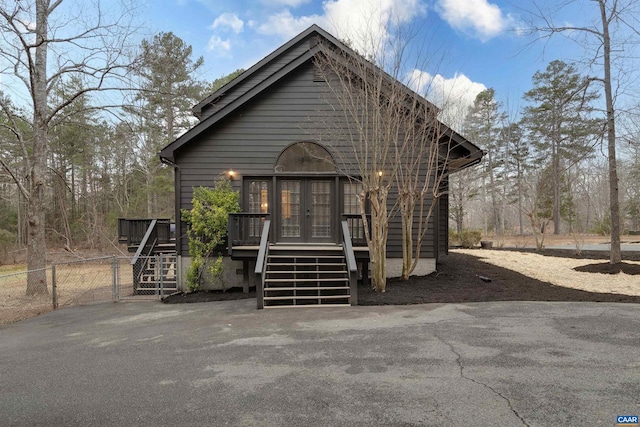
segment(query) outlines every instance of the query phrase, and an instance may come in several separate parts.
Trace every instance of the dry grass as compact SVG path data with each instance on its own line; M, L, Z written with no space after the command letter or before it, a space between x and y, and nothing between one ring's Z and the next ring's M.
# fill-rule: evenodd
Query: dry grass
M58 308L113 300L113 286L112 259L106 259L56 265L56 291ZM15 265L0 267L0 325L14 322L32 317L53 310L52 291L52 268L47 268L47 279L48 291L47 295L31 297L26 296L27 273L25 265ZM126 261L120 261L120 268L121 283L128 291L132 286L126 287L132 280L131 265Z
M455 249L455 252L481 257L483 261L497 266L515 271L527 276L559 286L592 292L611 293L636 296L640 296L640 277L622 273L615 275L580 272L572 270L576 267L594 263L594 260L586 259L574 259L544 256L538 254L508 251ZM640 264L640 262L630 261L624 261L633 264Z
M0 280L0 325L10 323L35 316L53 310L50 286L48 295L31 297L27 297L25 293L26 289L26 266L22 265L15 266L5 266L0 269ZM51 284L51 271L47 270L47 282Z

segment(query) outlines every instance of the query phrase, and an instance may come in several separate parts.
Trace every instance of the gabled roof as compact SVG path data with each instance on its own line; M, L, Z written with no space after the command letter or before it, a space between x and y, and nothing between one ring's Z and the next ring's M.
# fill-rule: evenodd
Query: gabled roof
M318 36L348 55L366 60L360 55L315 24L310 27L280 47L230 82L193 107L193 113L200 118L207 109L215 108L218 103L223 104L221 108L202 120L191 129L161 150L160 159L174 163L176 151L262 92L314 57L321 49L320 44L316 42L310 42L308 48L300 50L299 55L292 55L270 74L255 80L255 84L242 86L242 82L248 82L276 60L306 41L313 41ZM461 161L457 166L451 165L452 171L466 167L480 160L482 156L482 152L479 148L451 129L447 129L446 134L452 141L469 152L469 156L462 156ZM437 107L407 87L408 96L417 97L430 108L437 109ZM233 93L236 98L225 104L223 99Z
M221 98L229 91L246 79L253 75L257 71L277 57L281 55L292 47L296 45L314 33L318 33L332 42L339 45L343 44L317 25L313 25L283 45L254 65L239 76L197 104L192 109L194 115L199 116L207 105L215 103L217 99Z

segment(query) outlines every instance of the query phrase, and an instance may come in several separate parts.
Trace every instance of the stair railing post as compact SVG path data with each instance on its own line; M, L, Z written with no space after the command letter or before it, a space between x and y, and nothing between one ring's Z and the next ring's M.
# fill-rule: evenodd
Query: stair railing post
M163 277L162 270L162 256L163 255L160 254L156 255L156 294L159 297L163 296L162 295L162 275Z

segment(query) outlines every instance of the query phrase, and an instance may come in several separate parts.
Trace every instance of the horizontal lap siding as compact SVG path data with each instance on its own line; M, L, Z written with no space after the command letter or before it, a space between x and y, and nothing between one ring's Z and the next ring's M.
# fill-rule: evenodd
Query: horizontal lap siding
M344 120L344 116L330 111L326 100L327 84L313 81L313 64L309 61L226 117L175 153L175 157L180 169L180 208L190 209L194 186L212 186L216 177L231 169L241 176L272 175L277 157L285 147L292 143L302 141L315 141L323 144L331 151L350 152L349 143L336 141L344 131L337 130L336 124ZM397 215L391 220L388 244L388 257L402 258L401 216ZM431 229L422 246L421 258L434 258L434 214L430 221ZM186 238L181 240L181 253L188 254L188 243ZM232 182L233 189L240 191L241 177ZM186 227L181 223L179 232L181 236L186 235ZM324 122L330 122L331 131L323 130ZM340 163L341 154L337 154L336 160ZM417 234L417 223L414 229Z
M402 219L399 209L394 217L390 219L387 246L387 258L402 258L403 254L402 249ZM434 226L436 214L434 211L429 220L428 231L421 246L420 258L435 258L434 243ZM417 242L419 222L419 207L416 207L413 224L413 231L414 247ZM397 198L397 192L393 190L389 195L388 206L389 210ZM431 203L429 198L425 203Z
M281 151L291 143L308 140L319 141L315 131L316 124L309 118L317 116L319 111L327 108L322 93L322 83L313 81L313 66L310 61L234 112L176 153L176 160L181 170L180 195L180 204L182 209L190 209L194 186L212 186L216 177L231 169L240 175L253 176L273 173L276 160ZM237 178L232 184L235 190L241 190L241 179ZM188 253L187 239L183 239L181 245L182 253ZM187 232L183 223L180 231L182 236Z
M439 219L439 236L438 241L439 247L438 249L440 254L448 254L448 226L449 208L448 185L447 190L440 198L440 203L439 210L440 208Z
M234 87L214 105L203 107L201 116L201 120L204 120L223 108L241 96L247 91L278 71L295 59L299 57L308 50L308 43L299 43L280 56L265 65L259 70L239 83Z

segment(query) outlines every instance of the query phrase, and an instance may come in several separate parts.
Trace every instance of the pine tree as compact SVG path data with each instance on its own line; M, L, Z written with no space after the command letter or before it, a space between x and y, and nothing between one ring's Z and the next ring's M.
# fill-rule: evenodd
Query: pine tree
M600 120L593 118L593 108L591 103L599 97L589 86L590 81L578 73L575 67L557 59L550 63L544 72L538 71L532 76L533 88L524 94L524 99L531 103L523 111L523 122L527 129L539 162L549 162L553 193L552 216L554 224L554 234L560 234L562 187L562 176L569 167L592 154L595 141L601 134L602 124Z
M500 134L502 123L505 119L505 114L501 111L501 104L495 100L495 90L491 88L478 93L469 111L466 123L466 135L486 152L484 165L483 180L488 182L483 183L482 190L486 197L487 191L491 200L491 225L494 231L499 234L503 232L503 212L501 212L501 194L499 176L503 168L504 152L504 144Z
M172 32L156 34L151 40L143 40L141 44L141 52L136 62L136 71L141 80L140 84L141 90L136 98L138 106L135 110L138 138L138 149L141 157L140 161L145 177L145 188L147 196L147 215L151 217L160 215L173 216L173 181L171 176L172 170L161 166L157 154L161 148L171 142L195 123L190 113L190 107L199 101L203 94L205 85L193 77L203 66L203 57L192 60L192 48Z

